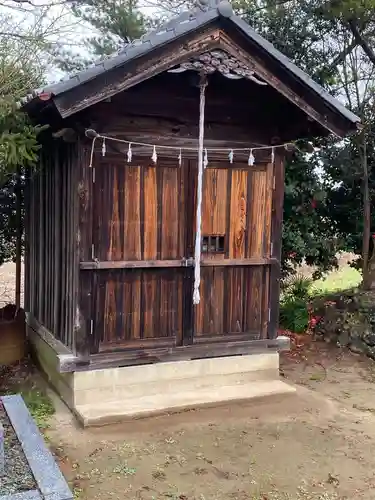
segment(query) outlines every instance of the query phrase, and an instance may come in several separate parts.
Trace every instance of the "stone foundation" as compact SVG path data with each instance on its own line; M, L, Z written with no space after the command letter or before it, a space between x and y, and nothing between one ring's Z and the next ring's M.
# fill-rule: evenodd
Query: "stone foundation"
M157 363L153 364L68 373L58 373L56 355L52 348L36 333L31 330L29 336L40 365L46 374L51 384L84 426L117 422L131 418L138 418L168 412L174 412L201 406L212 406L229 402L293 392L294 388L279 380L279 353L269 352L245 355Z

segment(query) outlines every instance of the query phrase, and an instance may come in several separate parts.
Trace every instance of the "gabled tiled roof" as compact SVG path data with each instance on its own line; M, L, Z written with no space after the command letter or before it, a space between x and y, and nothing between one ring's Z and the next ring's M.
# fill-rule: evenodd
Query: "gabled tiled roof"
M182 13L161 26L156 30L150 31L141 37L123 46L119 53L104 59L99 60L94 65L67 78L61 81L36 90L28 96L27 101L36 96L42 93L51 93L56 96L63 93L91 80L97 76L122 65L159 47L201 27L219 17L218 7L203 11L199 9Z
M223 0L217 4L214 0L207 0L211 3L204 9L199 7L192 11L184 12L158 28L146 34L139 39L125 45L118 54L99 61L93 66L70 77L60 82L35 91L24 100L25 103L42 93L50 93L57 96L91 80L98 76L148 53L159 47L198 29L211 22L222 17L231 22L253 43L266 52L278 62L280 66L307 86L315 93L319 95L325 102L353 124L360 123L359 118L325 90L303 71L299 68L265 39L254 31L247 23L233 13L232 7L227 0Z

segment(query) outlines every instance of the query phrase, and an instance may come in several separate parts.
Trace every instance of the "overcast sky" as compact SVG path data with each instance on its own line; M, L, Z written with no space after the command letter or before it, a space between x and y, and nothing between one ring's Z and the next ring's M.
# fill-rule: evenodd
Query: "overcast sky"
M3 0L0 9L0 20L6 23L8 19L14 26L14 19L17 20L17 29L19 33L24 33L28 30L34 32L48 33L48 39L51 43L65 48L77 54L84 55L87 51L83 39L94 36L96 32L95 28L72 15L70 9L59 0L31 0L34 4L28 4L27 2L20 7L15 0ZM52 61L48 66L47 77L50 82L60 80L66 76L62 71L53 66ZM140 10L146 15L150 16L158 10L157 3L150 0L142 0Z

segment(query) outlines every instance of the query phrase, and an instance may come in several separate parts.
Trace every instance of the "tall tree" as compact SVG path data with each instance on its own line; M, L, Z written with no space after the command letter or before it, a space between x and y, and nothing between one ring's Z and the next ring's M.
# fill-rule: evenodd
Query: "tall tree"
M152 26L153 21L145 16L140 9L138 0L79 0L71 4L71 10L79 23L85 23L95 34L83 38L84 50L77 51L77 48L63 46L58 48L55 53L55 61L62 70L68 72L82 69L97 60L115 53L125 44L141 36L146 30Z
M317 0L291 0L287 2L264 0L251 1L237 0L236 9L256 31L266 38L283 53L309 74L319 83L334 93L340 94L340 62L344 59L342 55L345 49L345 30L338 26L337 21L331 18L319 16L315 13L320 4ZM337 235L337 229L334 221L327 217L327 205L330 199L329 194L331 186L323 182L320 152L311 155L298 153L289 158L286 167L286 184L284 204L283 261L284 272L292 272L292 265L300 264L304 261L308 264L316 266L318 273L328 270L337 263L336 254L345 244ZM327 141L316 137L316 146L324 146Z
M46 56L45 50L49 45L52 39L46 39L47 32L53 34L56 27L51 27L50 20L44 21L44 8L30 16L24 8L22 2L7 2L11 6L0 11L0 264L15 257L16 247L17 222L16 213L16 186L20 187L24 180L26 166L34 166L37 159L39 147L37 139L40 128L31 124L24 113L19 110L20 100L32 89L41 85L44 80ZM47 26L52 28L48 31Z
M373 153L374 141L374 92L375 60L374 56L375 36L374 0L306 0L298 1L260 0L255 3L239 0L239 8L254 27L318 81L345 102L347 106L361 117L363 127L361 132L343 141L328 140L321 152L309 159L309 165L314 161L320 172L318 185L325 194L325 203L319 203L320 219L317 223L319 228L329 232L331 252L341 249L352 251L362 256L357 263L363 268L364 284L375 284L375 264L374 239L371 235L375 223L371 208L375 193ZM288 211L288 190L286 196L285 229L290 227L296 230L302 221L296 220L291 224L292 219ZM307 229L301 228L304 241L308 241L311 234ZM308 177L312 181L316 168ZM320 267L324 269L324 262L320 262ZM308 250L305 255L309 261ZM284 246L289 247L286 240ZM298 178L295 171L294 178Z
M351 34L352 40L349 49L351 53L356 47L360 47L366 55L371 64L375 66L375 19L374 14L375 4L375 0L331 0L327 1L323 1L321 5L316 12L317 15L337 21L345 29Z

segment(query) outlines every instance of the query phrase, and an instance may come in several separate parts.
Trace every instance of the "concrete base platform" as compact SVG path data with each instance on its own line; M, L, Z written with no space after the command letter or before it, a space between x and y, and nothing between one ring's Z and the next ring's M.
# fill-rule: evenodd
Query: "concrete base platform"
M168 412L174 412L204 406L212 406L226 403L294 392L296 390L279 379L279 353L271 350L261 353L158 363L143 365L64 373L60 373L56 353L47 342L33 330L29 329L29 337L39 363L52 385L63 400L76 415L84 426L118 422L124 419L137 418Z
M104 425L111 423L118 423L128 419L143 418L168 413L176 413L197 408L221 405L232 402L246 401L276 395L296 393L295 388L279 380L261 381L235 386L223 386L214 390L210 389L204 389L174 394L141 397L136 399L126 399L104 404L89 404L76 407L75 414L84 427Z

